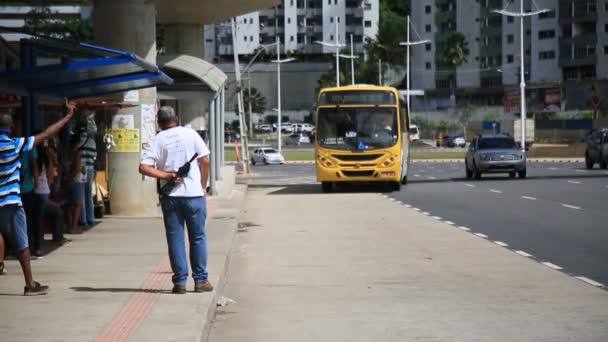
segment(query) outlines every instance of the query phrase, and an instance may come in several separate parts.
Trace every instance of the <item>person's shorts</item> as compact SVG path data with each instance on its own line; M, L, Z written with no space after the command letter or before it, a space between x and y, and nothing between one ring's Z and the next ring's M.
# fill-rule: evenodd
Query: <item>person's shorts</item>
M84 204L85 192L85 183L75 182L77 181L72 181L69 183L70 189L70 201L68 201L72 204L76 204L79 203Z
M27 226L25 212L22 206L14 205L9 205L7 206L0 207L0 231L12 244L13 249L16 251L20 251L29 247L28 241Z

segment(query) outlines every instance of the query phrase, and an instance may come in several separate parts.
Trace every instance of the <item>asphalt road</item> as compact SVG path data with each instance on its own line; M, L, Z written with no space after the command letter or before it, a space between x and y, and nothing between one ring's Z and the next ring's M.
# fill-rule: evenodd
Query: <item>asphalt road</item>
M568 274L585 277L608 286L608 185L608 170L585 170L582 164L572 163L529 163L527 179L510 179L505 175L489 175L478 181L464 179L464 163L413 163L409 178L411 182L400 192L387 195L423 212L464 228L514 250L542 262L549 262ZM241 182L259 186L293 185L298 184L315 184L314 164L255 166L251 176L239 178ZM362 187L343 191L378 192L378 188ZM320 187L311 188L320 192Z

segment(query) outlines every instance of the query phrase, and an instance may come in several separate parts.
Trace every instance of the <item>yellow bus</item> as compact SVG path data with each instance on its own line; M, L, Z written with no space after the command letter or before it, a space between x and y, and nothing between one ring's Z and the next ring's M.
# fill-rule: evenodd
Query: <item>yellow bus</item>
M398 90L392 87L365 85L356 85L321 89L317 100L316 111L315 161L317 181L321 183L324 192L332 192L336 183L359 182L374 182L389 185L392 190L397 191L401 189L401 184L406 184L409 165L409 118L405 108L401 108L401 100Z

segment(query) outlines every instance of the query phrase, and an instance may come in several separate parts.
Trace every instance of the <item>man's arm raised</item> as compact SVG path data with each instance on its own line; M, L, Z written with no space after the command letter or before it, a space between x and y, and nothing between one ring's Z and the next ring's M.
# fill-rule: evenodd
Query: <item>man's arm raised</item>
M67 99L66 101L67 111L65 116L61 119L48 127L42 132L34 136L34 145L38 145L51 136L57 134L69 121L72 117L76 108L76 106L72 103L67 103Z

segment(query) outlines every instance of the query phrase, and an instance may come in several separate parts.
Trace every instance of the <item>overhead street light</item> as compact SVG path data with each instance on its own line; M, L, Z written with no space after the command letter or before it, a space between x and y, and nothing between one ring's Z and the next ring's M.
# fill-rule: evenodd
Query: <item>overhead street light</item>
M277 59L272 61L272 62L277 64L277 93L278 91L277 100L277 110L278 114L277 117L278 128L277 126L278 142L278 152L281 153L282 146L281 137L281 115L282 117L281 110L281 74L280 76L281 68L281 64L290 62L295 60L294 58L280 59L280 41L277 35L276 40L276 45Z
M339 54L339 57L349 59L351 60L351 81L352 85L355 85L354 63L354 60L359 58L358 56L354 55L353 38L353 34L351 34L350 37L350 43L351 51L350 55Z
M323 41L315 41L313 42L327 47L335 47L336 49L336 84L338 88L340 86L339 69L339 51L340 47L344 47L345 45L339 43L339 24L337 21L337 16L334 21L336 25L335 43L330 43Z
M526 117L525 90L526 85L525 82L525 68L524 32L524 17L529 17L540 14L550 12L550 9L541 9L530 12L524 12L523 0L520 0L520 12L507 11L506 9L500 10L493 10L492 12L506 16L513 17L520 17L520 99L521 121L521 148L522 152L525 152L525 132L526 130L525 125Z

